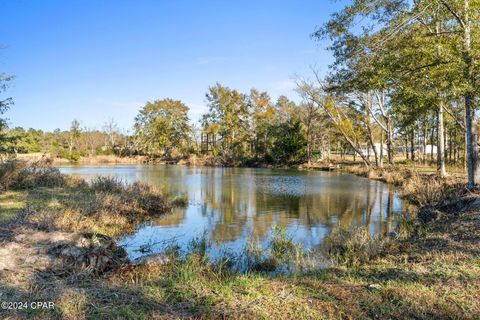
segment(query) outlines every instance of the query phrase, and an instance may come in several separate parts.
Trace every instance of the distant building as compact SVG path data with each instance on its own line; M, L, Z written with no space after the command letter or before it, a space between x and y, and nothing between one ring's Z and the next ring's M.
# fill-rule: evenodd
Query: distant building
M421 146L419 146L419 152L421 153L432 154L432 152L435 156L437 153L437 146L433 145L426 145L424 151L423 145Z
M427 154L427 155L431 154L436 155L437 153L437 147L436 145L432 145L426 144L424 149L424 145L416 145L414 146L414 150L416 154ZM402 145L404 146L399 146L395 147L395 152L398 153L409 153L411 152L411 148L410 146L406 146Z
M364 155L369 155L373 156L374 154L374 152L370 144L366 145L367 144L363 144L361 150ZM378 155L380 155L381 145L381 143L374 143ZM388 151L387 146L384 142L383 147L383 155L386 156L388 155ZM353 155L355 151L351 150L347 153Z
M424 150L424 145L415 145L414 148L416 154L424 154L431 155L429 154L437 155L437 146L433 145L426 145ZM365 155L375 156L372 148L369 143L368 145L364 144L361 149L362 153ZM404 147L406 146L395 146L395 153L402 153L411 152L410 146ZM383 156L388 157L388 148L385 142L383 145ZM380 155L381 145L380 143L374 143L377 151L378 155ZM353 149L350 149L347 153L351 155L355 153Z

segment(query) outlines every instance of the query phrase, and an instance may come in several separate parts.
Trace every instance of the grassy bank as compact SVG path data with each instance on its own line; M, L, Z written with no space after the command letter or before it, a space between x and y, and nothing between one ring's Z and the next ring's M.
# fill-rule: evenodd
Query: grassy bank
M149 219L157 218L170 211L171 204L162 193L151 186L138 182L129 185L120 180L113 178L98 177L88 183L84 180L62 174L48 162L40 161L30 165L21 161L9 161L0 168L0 189L7 190L1 196L4 200L1 205L8 210L3 211L1 218L30 225L42 230L58 230L70 232L96 232L112 236L126 233L134 229L136 225Z
M41 161L45 159L51 159L52 162L56 164L72 164L70 163L87 164L140 164L148 162L148 157L144 156L125 156L107 155L85 156L81 156L75 161L66 158L54 157L47 153L28 153L26 154L18 154L17 157L18 160L34 162Z
M0 289L3 301L55 301L55 310L1 310L0 317L58 319L171 319L189 317L193 318L270 319L433 319L475 319L480 313L478 294L480 289L480 209L475 201L476 195L465 191L460 181L442 180L432 176L410 174L397 184L410 199L425 208L420 211L419 220L406 223L394 237L373 242L362 230L340 231L328 238L326 249L332 261L331 267L284 275L273 275L262 268L250 268L248 273L237 272L232 266L231 257L227 255L218 261L210 261L201 250L193 250L185 257L177 254L175 248L171 249L169 262L164 265L125 266L113 271L96 276L73 273L59 275L48 271L0 272ZM1 207L9 210L3 219L20 222L35 228L66 231L95 231L111 235L127 232L139 221L156 217L159 211L150 206L149 197L162 197L162 211L171 203L148 186L130 187L114 180L99 179L90 184L61 175L47 178L41 170L35 176L11 180L2 196ZM277 239L277 252L295 252L293 245L283 236ZM387 172L376 172L380 176L386 180ZM9 228L11 223L4 222L3 228Z

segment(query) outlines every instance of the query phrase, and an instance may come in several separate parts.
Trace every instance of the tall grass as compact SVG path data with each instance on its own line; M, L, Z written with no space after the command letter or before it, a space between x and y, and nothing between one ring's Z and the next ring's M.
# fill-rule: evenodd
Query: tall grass
M91 188L97 192L110 193L116 193L123 192L127 186L126 185L121 179L115 177L103 176L98 176L91 180L90 184Z
M185 192L184 194L178 195L173 198L172 202L172 206L177 207L186 207L188 204L188 196Z
M209 265L213 270L221 274L262 272L260 273L288 273L306 270L313 266L310 259L310 252L304 251L301 245L295 243L292 237L288 233L285 228L273 227L270 231L268 239L262 244L258 241L251 238L240 252L234 252L230 250L224 250L213 259L208 254L212 250L212 245L207 239L206 232L201 236L193 238L183 252L180 252L179 246L170 244L163 254L168 255L170 261L176 261L181 264L187 263L188 264L200 262L205 265Z
M0 189L4 191L10 189L27 189L37 187L61 187L66 186L68 182L65 176L61 174L59 170L51 166L51 161L44 159L30 163L23 161L12 159L14 160L7 160L1 163L0 164Z
M322 247L327 257L329 257L334 265L358 266L359 265L368 262L378 256L383 250L389 240L378 236L371 236L367 229L363 228L346 229L340 228L338 229L334 229L331 234L325 237Z
M138 182L131 184L125 183L119 179L111 177L98 177L88 183L84 180L62 174L58 169L51 166L51 162L43 160L31 163L15 160L9 160L0 164L0 188L4 190L9 189L29 190L28 199L24 209L20 211L12 222L21 223L28 223L41 229L81 232L90 231L102 233L113 236L132 231L137 224L152 218L158 217L170 211L172 204L161 192L149 185Z
M389 167L378 169L369 169L364 166L345 167L348 172L359 176L368 177L369 179L382 181L399 187L400 194L412 203L420 207L433 206L444 204L448 202L457 200L464 196L468 193L464 179L452 177L444 178L434 174L428 175L424 174L420 174L416 171L408 168L394 167Z
M468 193L468 191L464 182L454 178L445 179L435 175L425 176L421 176L418 174L413 174L411 178L405 181L402 187L402 192L407 199L420 207L442 205L452 201L456 201L458 200Z
M244 249L244 259L243 263L244 269L248 272L287 272L300 270L306 267L307 258L307 254L303 249L301 245L296 243L291 235L287 232L286 228L275 226L270 230L270 235L265 246L263 246L257 241L250 239Z

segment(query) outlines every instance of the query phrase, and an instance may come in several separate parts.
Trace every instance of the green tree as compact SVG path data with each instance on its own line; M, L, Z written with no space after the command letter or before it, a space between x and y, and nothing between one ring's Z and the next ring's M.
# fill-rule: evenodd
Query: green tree
M164 99L151 102L147 102L135 118L134 131L135 129L135 140L140 150L145 153L151 155L161 155L170 158L175 150L182 152L182 147L186 145L190 131L188 112L189 108L180 101L171 99Z
M68 143L69 147L68 146L70 156L72 156L74 150L76 146L78 140L81 134L81 130L79 121L74 119L71 123L71 124Z
M287 96L281 95L277 100L275 104L275 121L278 123L285 123L291 120L295 121L296 120L300 120L299 108L293 101L289 100Z
M475 0L449 0L427 1L392 0L367 0L363 1L352 1L333 16L327 24L315 32L314 36L318 38L328 38L332 40L331 48L337 58L334 66L335 72L343 72L347 63L364 58L366 67L372 69L373 73L369 79L376 79L374 88L386 94L377 100L385 102L384 107L389 106L388 111L381 114L385 121L378 124L388 130L389 119L392 115L389 111L395 108L399 110L416 109L417 106L403 104L401 97L410 99L413 95L409 90L418 95L428 93L426 99L419 99L422 103L420 110L427 106L436 116L439 174L445 175L445 149L444 112L456 105L455 101L461 95L464 107L469 188L480 184L480 172L478 168L478 142L475 112L478 99L479 46L478 37L480 30L480 2ZM412 132L415 127L412 121L410 125ZM388 133L388 143L393 140ZM413 131L410 136L415 136Z
M215 86L209 88L209 92L206 95L209 109L208 113L203 116L203 128L216 126L216 130L221 137L222 155L225 161L235 164L239 156L244 158L249 156L248 151L248 143L249 113L247 99L246 95L217 83Z
M267 92L260 92L255 89L251 89L248 99L248 105L250 112L250 135L252 153L254 158L257 159L260 153L265 161L269 147L269 128L274 119L275 113L275 109L271 102L271 99Z
M5 144L10 153L24 153L41 152L41 146L40 144L43 134L42 130L36 130L31 128L26 130L21 127L15 127L14 129L8 130L7 136L9 141Z
M12 97L7 97L0 100L0 152L3 153L8 151L6 145L7 142L11 140L8 136L6 132L7 126L7 122L5 118L1 117L11 106L13 103ZM13 76L10 76L0 72L0 94L4 93L8 88L12 80L13 80Z
M301 122L298 120L287 120L289 121L277 124L270 127L270 133L273 138L273 144L270 156L275 164L289 164L304 161L306 156L307 140L303 131Z

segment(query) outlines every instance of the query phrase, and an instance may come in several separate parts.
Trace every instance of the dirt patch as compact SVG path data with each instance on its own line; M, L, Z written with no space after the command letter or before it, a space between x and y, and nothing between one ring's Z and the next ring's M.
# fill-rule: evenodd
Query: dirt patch
M69 233L57 231L46 232L19 227L11 231L9 238L4 238L0 246L0 272L15 272L33 270L49 270L60 273L82 272L99 274L113 270L128 261L126 253L123 248L116 245L113 239L105 235L90 233Z

